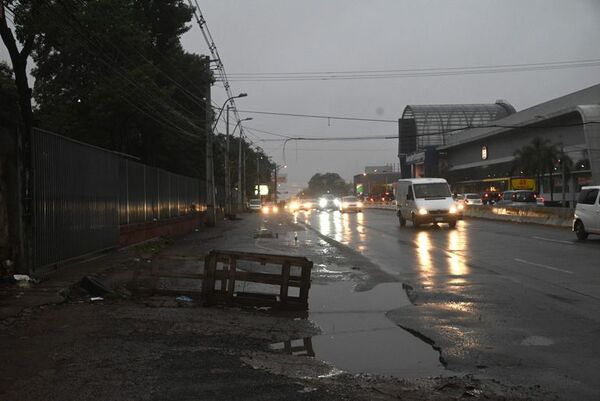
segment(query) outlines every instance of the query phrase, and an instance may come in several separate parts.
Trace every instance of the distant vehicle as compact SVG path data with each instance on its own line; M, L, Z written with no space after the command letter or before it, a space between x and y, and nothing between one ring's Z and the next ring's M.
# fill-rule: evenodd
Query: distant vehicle
M340 210L342 213L349 212L362 212L362 210L363 204L354 196L346 196L341 198L341 206Z
M302 201L301 199L299 206L299 210L306 211L310 211L316 208L317 206L317 201L314 199L303 199Z
M266 203L262 205L261 210L262 214L275 214L279 212L279 206L273 203Z
M589 234L600 234L600 199L599 195L600 191L600 186L587 186L582 188L578 198L578 202L575 210L572 228L579 240L586 240Z
M481 196L477 193L468 193L464 194L464 201L463 201L465 206L478 205L482 205L483 203Z
M411 220L414 228L418 228L421 224L434 223L446 223L452 228L454 228L459 218L459 212L451 193L449 186L446 180L441 178L420 178L418 179L411 179L399 180L395 185L395 193L399 223L403 228L406 224L407 220Z
M248 203L248 209L253 212L260 212L262 207L262 203L260 199L250 199Z
M481 196L482 204L485 205L492 205L494 204L501 199L502 194L500 192L496 191L484 191L482 195Z
M538 202L538 198L537 194L533 191L529 190L515 190L511 195L511 199L512 201L511 206L535 206Z
M512 204L512 196L515 191L511 190L503 192L501 197L495 204L496 207L504 206L508 206Z
M319 199L319 203L318 206L319 210L339 210L341 205L341 204L340 200L333 195L331 194L325 194Z

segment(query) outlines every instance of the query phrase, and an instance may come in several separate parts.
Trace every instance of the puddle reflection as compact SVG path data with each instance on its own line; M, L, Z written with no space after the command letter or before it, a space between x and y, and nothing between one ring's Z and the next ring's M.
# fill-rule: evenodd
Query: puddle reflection
M337 368L352 373L367 373L411 378L442 375L445 369L439 360L439 354L429 345L399 327L385 316L386 311L410 304L401 283L389 283L381 284L369 291L361 292L354 292L352 283L345 282L328 285L315 285L311 290L309 318L321 328L322 334L317 336L301 338L272 344L271 349L297 356L314 356L332 364Z

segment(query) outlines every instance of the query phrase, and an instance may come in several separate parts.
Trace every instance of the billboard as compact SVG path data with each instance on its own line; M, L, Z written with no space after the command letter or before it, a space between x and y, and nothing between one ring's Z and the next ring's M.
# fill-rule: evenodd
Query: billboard
M534 190L535 188L535 180L533 179L518 178L514 178L512 179L511 180L511 189L518 190Z

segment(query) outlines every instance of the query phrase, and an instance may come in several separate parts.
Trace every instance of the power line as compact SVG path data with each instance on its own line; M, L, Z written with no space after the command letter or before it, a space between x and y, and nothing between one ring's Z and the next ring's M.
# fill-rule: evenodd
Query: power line
M535 71L545 71L572 68L600 67L600 59L589 59L587 60L580 60L538 63L494 65L468 67L454 67L384 70L350 71L297 72L251 73L245 73L231 74L234 81L259 82L302 81L352 80L357 79L379 79L402 78L430 77L467 75Z
M339 116L317 115L306 114L290 113L286 113L265 111L239 110L240 113L256 114L273 115L293 117L322 119L333 120L361 121L368 122L393 123L397 124L398 120L379 119L367 118L349 117Z

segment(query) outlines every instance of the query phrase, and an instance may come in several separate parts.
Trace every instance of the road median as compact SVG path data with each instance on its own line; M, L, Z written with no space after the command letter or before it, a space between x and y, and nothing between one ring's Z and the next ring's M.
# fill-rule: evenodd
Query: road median
M523 223L529 223L546 225L558 227L571 227L573 216L573 209L566 208L526 206L519 207L513 206L502 207L486 206L472 206L466 208L463 213L466 218L475 218ZM396 207L393 205L373 205L366 207L373 209L395 211Z

